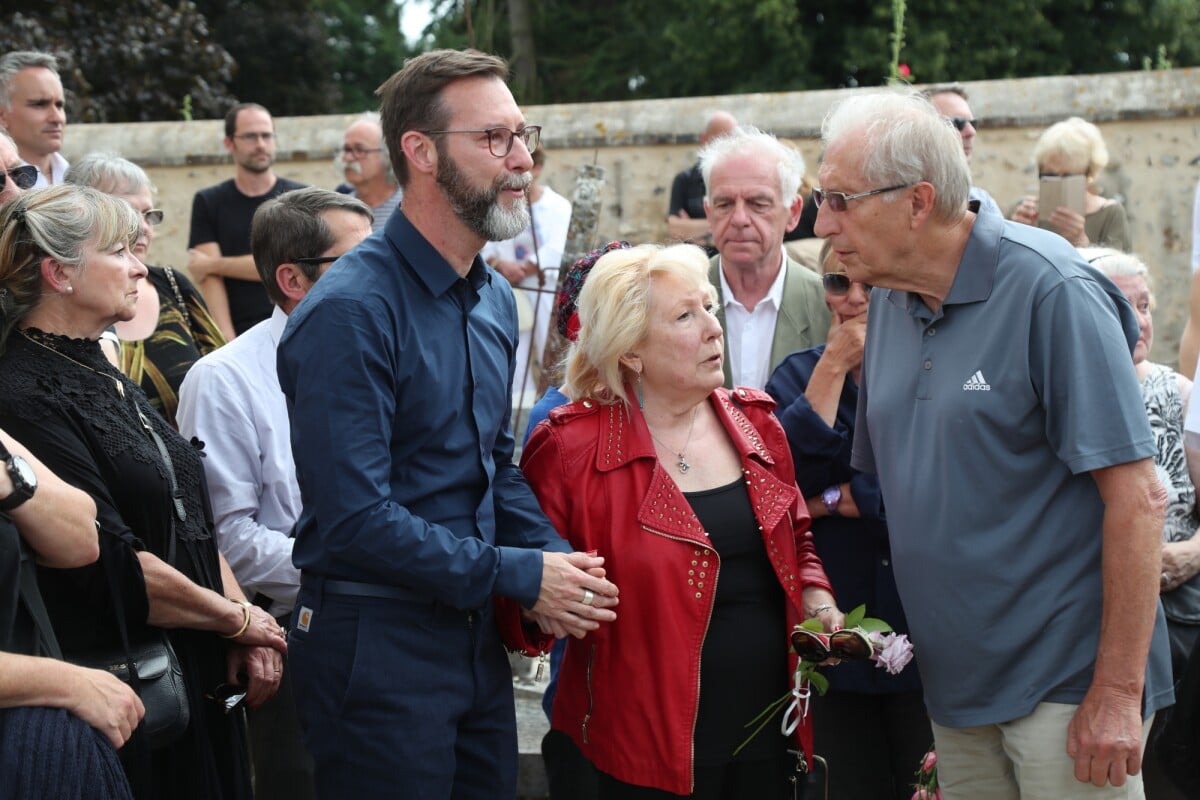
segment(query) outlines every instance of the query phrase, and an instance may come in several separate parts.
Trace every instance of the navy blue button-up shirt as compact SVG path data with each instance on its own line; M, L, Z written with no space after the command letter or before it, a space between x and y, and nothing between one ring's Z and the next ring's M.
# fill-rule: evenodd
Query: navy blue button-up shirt
M290 408L294 457L303 503L292 560L303 571L328 577L400 586L460 609L482 608L493 593L513 597L529 607L537 601L542 571L542 550L571 550L542 513L513 458L514 444L510 426L513 360L517 339L517 316L511 288L477 257L466 278L460 277L398 209L386 226L333 265L291 314L278 349L279 378Z

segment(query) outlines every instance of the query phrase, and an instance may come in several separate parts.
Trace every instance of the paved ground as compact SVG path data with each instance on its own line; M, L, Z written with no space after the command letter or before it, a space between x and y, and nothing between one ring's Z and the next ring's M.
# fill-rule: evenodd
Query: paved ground
M509 656L514 663L514 689L518 735L519 757L518 800L542 800L548 796L545 772L541 754L541 740L550 727L541 705L543 694L548 681L548 659L543 669L541 680L535 680L535 670L533 662L518 656Z

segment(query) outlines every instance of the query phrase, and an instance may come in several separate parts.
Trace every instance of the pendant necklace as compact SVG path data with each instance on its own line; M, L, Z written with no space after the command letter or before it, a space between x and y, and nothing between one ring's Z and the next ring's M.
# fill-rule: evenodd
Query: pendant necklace
M66 354L30 336L22 329L18 329L19 333L30 342L51 352L93 373L102 377L113 381L118 395L123 399L125 396L125 390L122 381L116 376L104 373L78 361Z
M682 449L677 452L663 442L651 431L650 434L653 440L669 451L676 452L677 460L675 465L681 474L686 474L691 468L684 454L692 436L699 408L699 404L694 408L692 420L687 438ZM647 429L650 430L649 426L647 423Z

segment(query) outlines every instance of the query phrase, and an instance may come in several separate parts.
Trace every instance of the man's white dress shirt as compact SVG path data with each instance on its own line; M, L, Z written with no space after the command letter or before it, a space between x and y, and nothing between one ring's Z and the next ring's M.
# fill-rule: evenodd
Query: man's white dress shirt
M770 358L778 314L782 303L785 274L786 254L781 247L780 269L766 296L752 309L748 309L736 299L726 277L723 262L720 269L721 291L724 306L725 330L730 358L730 374L733 385L764 389L770 375Z

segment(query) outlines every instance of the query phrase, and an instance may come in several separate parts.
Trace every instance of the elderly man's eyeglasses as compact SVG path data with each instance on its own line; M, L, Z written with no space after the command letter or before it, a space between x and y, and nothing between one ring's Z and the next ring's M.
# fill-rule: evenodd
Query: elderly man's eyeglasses
M837 296L843 296L849 293L852 285L852 281L846 273L827 273L821 276L824 288L829 294ZM871 284L862 284L865 293L869 293L872 289Z
M959 117L946 117L945 119L957 129L961 133L967 125L971 125L973 127L977 127L978 120Z
M825 191L818 189L814 189L811 196L819 209L827 201L831 210L839 213L847 211L849 201L860 199L910 187L914 184L902 184L853 194Z
M32 188L36 182L38 173L36 167L32 165L23 165L7 170L0 170L0 189L2 191L10 177L16 186L20 189L24 190Z
M486 129L456 130L443 130L425 131L427 135L438 135L462 133L486 134L490 153L496 158L504 158L510 153L515 139L519 137L530 154L536 151L539 145L542 127L537 125L523 127L515 131L502 127L497 127Z
M358 146L353 147L347 146L343 146L338 152L344 157L352 157L356 159L361 159L370 154L383 151L381 147L369 148Z
M164 211L159 209L150 209L140 214L150 226L156 226L162 223L164 219Z

